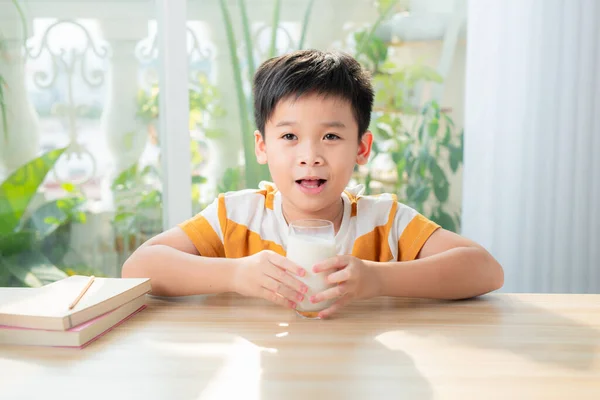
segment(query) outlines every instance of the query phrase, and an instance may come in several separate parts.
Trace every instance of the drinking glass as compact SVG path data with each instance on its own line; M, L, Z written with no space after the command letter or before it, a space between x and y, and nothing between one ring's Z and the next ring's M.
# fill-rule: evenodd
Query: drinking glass
M330 271L314 273L312 269L315 264L336 255L335 236L333 223L325 220L308 219L292 221L289 225L289 231L287 249L287 258L294 262L306 270L305 277L295 277L306 284L309 289L302 302L297 304L296 312L301 316L307 318L318 318L319 311L328 308L336 299L331 299L314 304L309 301L310 297L333 286L326 281Z

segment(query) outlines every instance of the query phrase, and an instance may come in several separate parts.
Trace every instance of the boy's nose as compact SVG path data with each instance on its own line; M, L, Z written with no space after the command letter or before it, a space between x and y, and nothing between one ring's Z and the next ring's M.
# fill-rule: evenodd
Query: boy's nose
M300 166L301 165L306 166L319 166L324 164L324 161L322 157L317 152L313 151L308 151L310 152L305 152L299 159Z
M315 166L319 166L323 164L322 160L318 158L313 159L315 160L307 160L301 161L300 165Z
M305 166L320 166L324 164L324 159L322 155L322 149L319 141L307 140L298 146L298 161L300 165Z

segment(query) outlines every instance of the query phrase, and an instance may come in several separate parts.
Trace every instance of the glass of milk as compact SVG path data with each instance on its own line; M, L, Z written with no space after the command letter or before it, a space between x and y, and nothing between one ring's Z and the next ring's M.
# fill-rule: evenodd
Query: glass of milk
M289 230L287 246L287 258L294 262L306 270L305 277L294 277L307 285L309 289L305 296L303 301L297 304L296 312L306 318L318 318L319 311L328 308L336 299L331 299L314 304L310 302L310 297L334 285L328 283L326 278L331 271L316 273L312 272L314 264L329 258L336 256L335 236L333 223L325 220L311 219L294 221L289 224Z

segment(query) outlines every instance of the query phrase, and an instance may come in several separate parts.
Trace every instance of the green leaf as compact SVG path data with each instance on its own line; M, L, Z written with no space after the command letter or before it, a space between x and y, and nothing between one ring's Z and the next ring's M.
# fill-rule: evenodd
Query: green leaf
M456 229L458 229L454 232L459 233L461 222L461 213L459 212L455 212L454 216L454 220L456 224Z
M413 154L412 153L413 149L413 145L412 144L408 144L404 150L404 158L408 160L413 158Z
M144 208L155 208L161 206L161 192L157 190L153 190L143 195L140 201L137 205L137 209Z
M128 219L135 217L135 213L131 212L121 212L117 214L116 214L114 218L114 222L117 223L121 222Z
M114 180L111 186L112 191L113 190L117 189L130 188L134 186L137 180L138 172L138 167L137 163L136 163L122 171Z
M60 225L60 220L54 217L47 217L43 219L44 223L48 225L56 225L56 226Z
M456 232L457 227L455 221L450 215L440 208L439 208L431 219L438 224L443 228L453 232Z
M34 252L25 252L8 257L0 258L0 263L13 275L23 283L28 286L33 287L39 287L44 285L67 277L66 273L58 268L53 264L44 256L40 253Z
M41 237L43 238L49 235L62 225L67 223L78 207L84 203L83 197L70 197L47 202L35 210L23 223L22 229L33 230L38 231Z
M75 212L73 215L73 217L74 221L75 221L82 224L86 223L87 219L87 215L85 212L81 212Z
M204 177L199 175L196 175L192 176L192 184L203 184L207 182L207 178Z
M437 134L437 133L439 126L439 121L437 118L433 118L428 124L428 133L431 138L435 137Z
M57 265L64 262L65 255L72 249L70 245L72 230L70 224L63 224L42 240L40 246L39 252L45 256L52 264ZM71 261L73 257L77 255L77 251L72 251L69 258Z
M402 182L405 169L406 169L406 159L402 159L397 163L396 164L397 176L398 182Z
M277 34L280 22L281 6L281 0L274 0L275 2L273 13L271 29L271 42L269 54L269 58L275 57L276 53L276 44Z
M426 146L422 146L419 150L417 161L415 168L417 168L417 173L421 178L425 178L426 172L433 160L433 159L429 153Z
M388 8L392 7L397 1L398 0L380 0L376 3L378 3L378 11L381 13L385 12Z
M451 130L450 125L447 124L445 130L445 135L441 143L443 145L447 147L450 145L451 139Z
M433 179L434 193L439 202L443 203L447 201L449 194L449 183L446 176L444 172L436 161L431 163L431 170Z
M19 225L21 219L48 173L54 166L66 148L61 148L47 153L25 164L12 173L0 186L0 233L7 233L15 230Z
M374 24L370 27L368 31L366 30L361 31L362 35L361 39L356 41L357 44L355 58L357 58L361 53L365 52L365 46L374 39L378 39L374 35L377 29L383 20L387 19L394 7L398 2L398 0L391 0L393 1L383 0L386 2L384 10L380 8L378 17ZM357 36L355 33L355 39Z
M372 146L372 150L373 156L374 156L378 155L381 151L378 143L374 141L373 140Z
M431 190L430 186L422 185L413 190L409 195L407 190L407 194L408 196L410 201L419 204L425 202L428 198L430 194Z
M404 152L404 158L406 161L406 167L405 169L409 175L410 178L416 162L416 157L413 156L412 149L412 145L408 145Z
M211 139L218 139L224 137L224 131L220 129L214 129L210 128L212 129L205 129L204 133L206 138Z
M3 267L2 260L1 261L2 256L0 254L0 287L5 287L15 286L17 285L13 284L14 279L13 276L8 269Z
M451 126L449 127L454 127L454 123L451 117L449 117L446 113L442 114L444 119L445 119L447 125Z
M301 34L300 40L298 46L298 50L302 50L304 46L305 39L308 29L310 16L312 11L314 0L309 0L309 2L305 11L305 12L302 25Z
M390 153L390 155L394 163L397 164L403 160L405 160L404 156L403 158L403 153L398 151L394 151Z
M419 142L422 142L424 137L425 127L425 123L421 123L418 130L418 136Z
M449 160L450 162L450 166L453 173L457 173L456 172L463 159L463 154L460 148L452 145L449 146L450 154Z
M31 230L23 230L25 231L13 232L6 234L0 234L0 257L5 256L9 256L36 248L39 236L37 231Z
M376 126L375 134L382 140L387 140L391 139L392 136L389 131L390 128L388 124L382 123L378 123Z
M239 169L229 168L225 172L223 176L222 181L218 186L218 191L221 193L225 193L231 191L235 191L239 189L241 179L241 175Z
M73 193L76 189L76 187L74 184L70 183L62 183L61 186L65 191L69 193Z
M371 193L371 185L372 177L370 171L369 171L366 176L364 186L365 184L365 189L366 195L370 195Z

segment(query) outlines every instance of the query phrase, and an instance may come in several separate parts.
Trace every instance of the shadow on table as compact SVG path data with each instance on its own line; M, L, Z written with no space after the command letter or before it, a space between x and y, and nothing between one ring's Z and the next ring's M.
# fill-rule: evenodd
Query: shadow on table
M366 325L357 326L342 320L323 321L302 319L289 310L255 299L243 299L226 295L179 299L160 299L161 303L174 304L185 307L198 307L197 342L207 343L217 337L223 343L227 342L234 349L224 356L208 382L201 384L198 400L211 398L280 399L400 399L404 398L427 399L434 398L431 385L415 366L414 360L403 351L391 350L374 339L374 329ZM175 337L164 335L154 339L170 341L178 346L193 348L189 339L179 340Z
M600 331L589 326L554 312L513 297L484 296L479 298L458 301L402 300L390 302L397 311L392 318L396 326L392 329L408 334L424 337L439 337L472 347L510 352L538 363L551 364L576 370L586 370L591 368L600 347ZM382 327L381 335L390 331L390 320L383 324L378 324L378 317L366 311L369 307L362 311L371 315L373 325ZM345 318L353 318L349 314Z
M535 362L563 367L575 370L589 370L594 363L600 344L600 330L560 314L560 310L554 311L535 305L535 295L531 302L521 300L516 296L502 296L488 295L473 299L457 301L441 301L418 299L387 298L355 303L342 310L336 318L326 321L313 321L299 320L294 314L257 299L243 299L228 294L206 297L201 300L202 306L218 310L222 307L227 309L219 323L227 327L229 320L233 325L228 328L232 332L241 328L240 334L253 342L262 337L259 333L265 324L273 320L273 314L285 316L295 322L287 331L290 339L318 335L318 329L334 329L343 332L355 324L361 324L355 328L361 332L361 346L348 344L353 351L368 347L372 353L383 345L377 342L381 335L394 331L419 337L438 337L471 347L509 352ZM412 365L409 369L415 371L414 377L418 376L409 355L403 353L401 348L396 348L387 356L396 353L398 366ZM234 322L242 318L249 319L258 324L255 331L248 327L237 327ZM306 347L306 357L317 357L310 347ZM235 307L243 301L245 307ZM288 359L281 357L284 365ZM259 336L253 338L253 331ZM362 357L369 357L365 352Z

